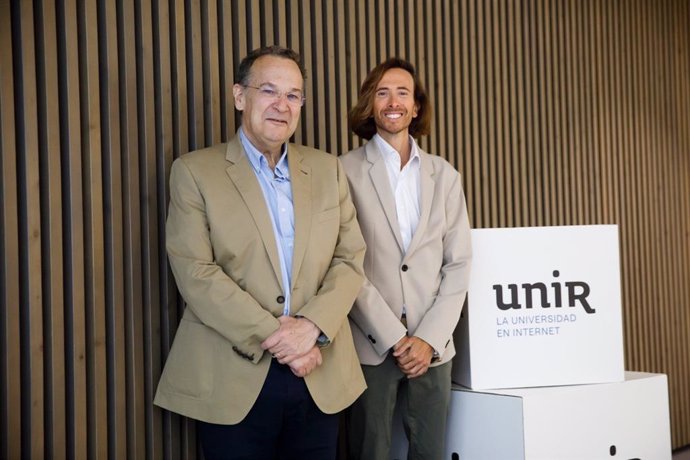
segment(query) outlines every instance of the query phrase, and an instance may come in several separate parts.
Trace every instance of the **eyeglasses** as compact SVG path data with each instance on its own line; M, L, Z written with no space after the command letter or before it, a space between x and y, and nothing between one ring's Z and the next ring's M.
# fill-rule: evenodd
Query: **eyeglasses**
M251 88L257 90L260 96L266 99L276 102L280 100L284 94L289 105L297 107L303 106L307 98L299 92L292 91L282 92L265 85L260 87L248 85L241 85L247 88Z

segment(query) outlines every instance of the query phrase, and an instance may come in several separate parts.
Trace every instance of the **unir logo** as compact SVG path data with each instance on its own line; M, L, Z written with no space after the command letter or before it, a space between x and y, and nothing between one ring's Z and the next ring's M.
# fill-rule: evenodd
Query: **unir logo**
M499 309L504 311L523 308L528 309L533 309L535 292L540 301L539 306L542 308L562 308L564 300L567 300L568 307L576 307L578 303L588 314L592 314L597 311L592 307L587 300L590 293L590 287L585 281L566 281L564 284L559 281L550 282L550 291L545 283L541 282L527 283L520 284L524 294L524 305L520 304L519 294L520 290L517 284L508 284L507 288L509 292L508 296L505 295L504 286L500 284L496 284L492 286L495 292L496 298L496 304ZM552 272L554 278L558 278L560 275L559 269ZM553 300L553 305L549 300L549 292ZM505 301L509 297L509 301Z

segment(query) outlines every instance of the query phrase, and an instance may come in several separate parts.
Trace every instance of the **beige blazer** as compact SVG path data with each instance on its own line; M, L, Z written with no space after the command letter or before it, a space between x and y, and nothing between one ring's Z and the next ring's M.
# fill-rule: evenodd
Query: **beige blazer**
M452 334L459 319L468 288L471 257L470 230L464 194L459 173L444 159L420 151L420 220L406 253L404 253L393 193L383 158L374 141L342 156L341 160L349 182L361 229L367 244L364 266L367 279L349 316L360 361L368 365L376 365L382 362L393 345L406 333L422 338L438 352L439 357L434 366L449 361L455 353ZM400 320L404 303L406 307L407 331Z
M244 418L256 400L268 372L271 357L259 344L278 328L283 304L279 257L269 212L259 183L236 135L228 144L218 145L182 156L173 163L170 178L170 203L166 229L166 242L169 259L180 292L187 304L163 371L154 401L156 405L192 418L218 424L236 424ZM331 340L331 344L322 349L323 364L304 379L317 406L326 413L335 413L350 405L365 388L352 337L347 315L363 281L362 261L365 249L343 170L336 157L310 148L289 144L288 159L292 184L295 218L295 234L291 294L291 315L299 314L313 321Z

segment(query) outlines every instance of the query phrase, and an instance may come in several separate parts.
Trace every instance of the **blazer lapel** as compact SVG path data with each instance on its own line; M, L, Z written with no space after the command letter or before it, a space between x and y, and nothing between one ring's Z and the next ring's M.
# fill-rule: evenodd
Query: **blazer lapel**
M293 256L292 277L292 289L298 276L305 254L311 230L311 225L312 219L311 212L312 208L311 191L311 168L303 162L304 157L297 147L292 144L288 144L288 164L290 172L290 178L292 186L295 229Z
M411 254L414 250L425 233L429 219L433 200L433 196L435 185L433 177L434 173L432 165L427 153L423 152L420 148L420 203L421 201L420 218L418 224L408 248L407 254Z
M368 160L372 165L369 172L372 183L376 191L392 232L402 253L404 252L401 233L397 216L395 201L391 187L385 162L374 141L369 141L365 146L366 155Z
M283 288L279 257L271 219L262 190L254 171L246 156L238 136L234 136L227 145L226 158L231 164L226 169L229 179L234 183L250 213L258 230L278 281ZM243 223L235 223L235 225L246 225Z

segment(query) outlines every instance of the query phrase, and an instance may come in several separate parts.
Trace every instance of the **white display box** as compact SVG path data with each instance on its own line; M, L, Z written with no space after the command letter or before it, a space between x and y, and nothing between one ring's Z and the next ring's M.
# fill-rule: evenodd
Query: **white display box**
M445 460L631 460L668 460L672 459L668 402L667 379L665 375L631 372L626 372L624 382L603 384L501 390L490 392L481 392L457 386L453 388L447 428ZM407 441L398 418L393 437L392 459L405 459L407 454Z
M624 359L622 327L618 228L614 225L539 227L472 230L473 260L467 305L454 335L457 352L453 365L453 381L473 389L490 389L619 382L624 378Z

